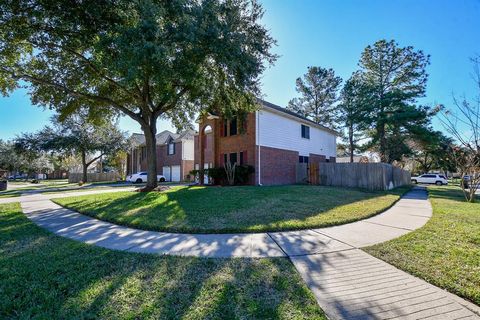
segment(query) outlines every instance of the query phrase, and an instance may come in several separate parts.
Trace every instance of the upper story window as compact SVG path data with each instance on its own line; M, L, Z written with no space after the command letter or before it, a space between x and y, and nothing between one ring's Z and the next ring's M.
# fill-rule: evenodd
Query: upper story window
M242 125L241 130L243 130L242 133L246 131L246 121L239 121L237 117L235 117L230 120L223 120L223 129L222 136L226 137L227 136L233 136L239 134L239 123Z
M238 132L237 127L237 118L233 118L230 122L230 133L231 137L233 135L237 135L237 130Z
M309 157L307 156L299 156L299 163L309 163Z
M175 153L175 144L173 140L174 139L170 139L168 143L167 152L168 155L174 155Z
M310 139L310 127L307 126L302 124L301 127L301 134L302 138Z

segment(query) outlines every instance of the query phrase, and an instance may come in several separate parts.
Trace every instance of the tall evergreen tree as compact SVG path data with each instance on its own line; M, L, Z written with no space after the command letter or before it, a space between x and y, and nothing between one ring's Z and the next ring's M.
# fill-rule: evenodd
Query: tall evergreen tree
M426 68L429 63L429 56L420 51L415 50L412 46L401 47L394 41L379 40L373 45L365 48L359 63L361 80L365 88L364 95L369 109L366 123L370 129L370 141L369 146L379 152L382 162L392 163L411 151L407 143L409 139L424 135L428 135L430 131L428 127L432 113L429 107L417 105L417 99L424 96L428 77Z
M354 162L354 156L355 150L359 149L359 142L365 138L365 118L369 106L366 103L364 90L365 90L358 73L354 73L346 82L340 94L340 103L338 107L339 115L339 121L346 132L344 139L346 143L346 150L349 154L350 158L350 162Z
M327 69L319 67L309 67L307 73L301 78L297 78L296 83L296 90L301 96L293 99L289 102L287 109L291 110L300 114L319 124L326 126L333 129L336 128L337 114L336 103L338 100L338 93L342 80L340 77L336 76L333 69Z

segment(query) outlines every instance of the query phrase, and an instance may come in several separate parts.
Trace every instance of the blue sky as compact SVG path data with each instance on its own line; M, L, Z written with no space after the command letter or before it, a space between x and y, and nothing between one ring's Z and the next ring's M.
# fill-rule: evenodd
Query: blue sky
M271 102L284 106L295 96L295 79L305 73L308 66L320 66L334 69L339 76L346 80L356 68L362 49L380 39L394 39L402 46L411 45L431 55L431 64L428 68L429 78L426 97L421 99L421 103L428 104L442 103L451 107L452 94L472 96L476 93L470 74L472 69L468 58L480 53L480 0L387 0L261 0L266 11L264 23L271 31L272 36L278 41L278 46L273 50L281 56L278 61L264 73L262 80L264 97ZM19 90L6 98L0 97L0 139L10 139L20 132L32 132L48 124L52 112L36 106L32 106L25 91ZM140 132L139 126L125 117L120 123L122 129L132 132ZM168 129L173 130L167 121L159 121L158 130ZM440 130L441 126L435 120L434 125Z

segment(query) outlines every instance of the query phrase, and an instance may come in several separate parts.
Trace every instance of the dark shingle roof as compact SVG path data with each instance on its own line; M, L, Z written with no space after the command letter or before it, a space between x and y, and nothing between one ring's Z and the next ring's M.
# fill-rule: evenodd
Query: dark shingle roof
M187 130L179 134L173 133L171 131L165 130L156 135L157 143L157 145L167 143L171 136L172 139L176 141L193 139L193 137L195 133L193 130ZM145 138L144 134L137 133L133 133L131 137L132 140L134 144L134 146L138 146L146 144L145 143Z

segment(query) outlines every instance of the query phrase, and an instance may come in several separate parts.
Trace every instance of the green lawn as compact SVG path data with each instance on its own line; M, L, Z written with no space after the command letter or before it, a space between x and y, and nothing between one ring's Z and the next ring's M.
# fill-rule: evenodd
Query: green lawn
M287 258L265 259L203 259L139 254L108 250L61 238L35 226L22 214L18 204L0 205L0 319L216 319L325 319L312 294L304 284Z
M466 203L459 187L429 187L430 200L433 207L433 216L423 228L391 241L368 248L366 251L408 272L418 276L436 285L472 301L480 306L480 203Z
M155 193L122 192L54 199L57 203L91 216L118 224L149 230L202 233L251 232L300 229L340 224L366 218L384 210L392 205L407 188L399 189L388 192L368 192L357 190L331 187L295 185L291 186L259 187L252 186L236 187L176 187L164 193Z
M20 193L16 192L15 193L6 191L4 192L0 192L0 199L3 198L19 197L20 195Z

